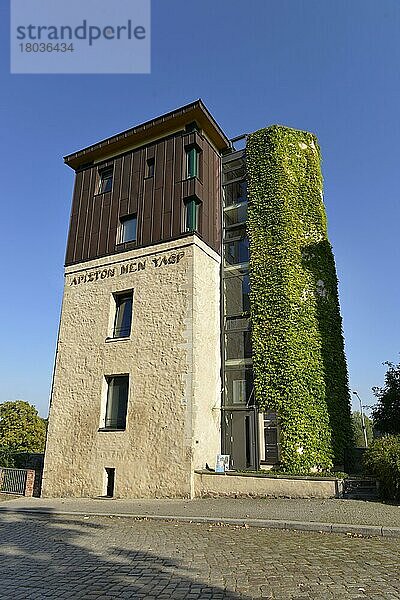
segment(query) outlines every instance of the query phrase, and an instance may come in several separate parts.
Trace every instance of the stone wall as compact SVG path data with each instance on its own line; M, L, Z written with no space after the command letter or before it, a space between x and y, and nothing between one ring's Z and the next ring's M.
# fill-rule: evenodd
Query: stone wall
M220 446L219 416L220 380L219 275L220 257L194 235L179 240L92 261L67 268L48 432L42 490L43 496L100 496L105 494L105 468L116 468L115 497L169 497L194 495L193 470L213 461ZM105 375L129 374L129 392L126 431L102 431L107 389ZM113 293L133 289L133 314L130 338L115 340L111 339L115 308Z
M303 498L330 498L341 497L343 493L343 480L319 478L280 478L244 475L233 475L202 473L195 473L195 497L274 497Z

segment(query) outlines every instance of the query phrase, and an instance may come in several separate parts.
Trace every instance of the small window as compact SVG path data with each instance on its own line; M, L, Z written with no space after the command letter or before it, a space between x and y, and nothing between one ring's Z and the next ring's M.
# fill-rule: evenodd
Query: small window
M99 188L98 193L103 193L110 192L112 188L113 176L113 169L111 168L99 172L99 178L100 176L99 184Z
M186 149L186 174L187 178L199 177L199 160L200 150L195 146Z
M150 177L149 178L154 176L155 160L154 158L149 158L147 161L147 168L146 177Z
M122 243L136 241L137 225L137 219L136 215L129 215L131 216L124 217L120 219L121 226L120 229L120 239L119 243Z
M121 293L114 295L116 308L113 332L113 338L126 338L130 336L131 329L133 297L133 291Z
M108 386L107 393L107 401L104 429L117 429L124 430L126 427L126 419L128 400L129 376L126 375L122 376L114 376L106 378Z
M200 201L196 198L189 198L185 203L185 231L199 231L200 206Z

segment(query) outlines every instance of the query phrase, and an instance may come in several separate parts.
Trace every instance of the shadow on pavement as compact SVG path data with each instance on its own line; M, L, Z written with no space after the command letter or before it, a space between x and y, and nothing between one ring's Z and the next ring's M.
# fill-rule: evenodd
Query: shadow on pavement
M196 569L190 569L178 560L164 555L155 549L151 552L139 550L137 546L150 546L150 540L146 539L140 522L131 521L128 547L122 548L114 544L115 518L106 523L106 516L94 522L84 517L70 518L47 514L22 515L11 510L0 513L0 598L35 598L42 599L75 598L79 599L132 598L204 598L233 599L246 597L220 587L207 585L201 578L202 574ZM218 577L218 564L215 573Z

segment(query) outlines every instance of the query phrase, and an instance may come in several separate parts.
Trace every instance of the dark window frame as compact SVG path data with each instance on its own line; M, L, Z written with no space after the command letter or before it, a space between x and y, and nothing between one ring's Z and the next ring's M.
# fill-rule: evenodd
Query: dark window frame
M201 168L200 157L202 152L200 148L195 144L190 145L185 147L185 171L186 179L193 179L195 178L200 179L200 172Z
M107 394L104 419L104 425L100 430L109 431L126 431L126 425L129 397L129 374L118 374L116 375L109 375L105 376L107 384ZM120 390L125 387L126 391L125 398L120 399ZM118 397L115 397L115 392L114 391L117 387L116 383L120 389L118 392Z
M137 242L137 214L133 213L119 218L120 224L118 234L118 244L122 244L135 243ZM125 224L131 221L135 221L135 237L130 239L124 239Z
M190 196L192 197L184 199L184 232L193 232L200 233L201 227L201 211L202 203L200 199L195 196Z
M102 169L98 171L99 181L97 194L102 194L107 193L112 191L113 185L113 167L108 167Z
M130 337L132 325L133 305L133 290L125 290L113 294L115 305L114 323L113 326L112 339L126 339Z
M146 178L150 178L154 177L155 169L155 158L153 157L149 158L148 158L146 162Z

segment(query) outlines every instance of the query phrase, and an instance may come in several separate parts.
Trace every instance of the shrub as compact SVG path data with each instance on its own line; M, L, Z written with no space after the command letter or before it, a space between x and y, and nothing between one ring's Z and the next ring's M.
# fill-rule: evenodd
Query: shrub
M374 441L364 454L364 463L367 473L375 477L379 482L379 488L380 494L383 499L396 502L400 501L400 435L387 435Z
M14 453L7 448L1 447L0 448L0 467L7 468L11 468L15 467L15 460Z

